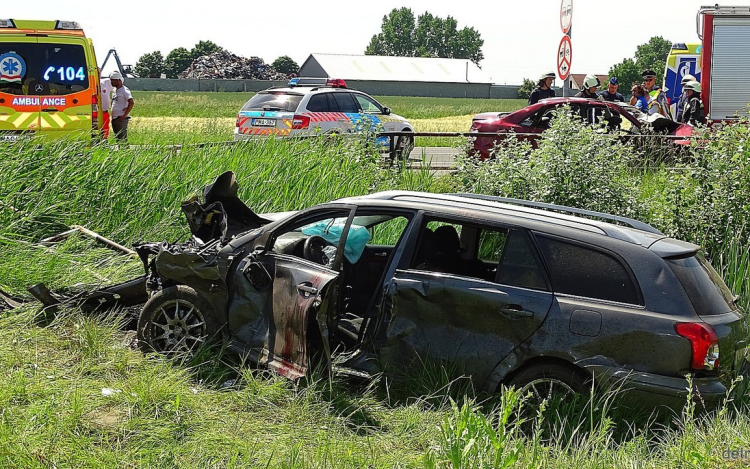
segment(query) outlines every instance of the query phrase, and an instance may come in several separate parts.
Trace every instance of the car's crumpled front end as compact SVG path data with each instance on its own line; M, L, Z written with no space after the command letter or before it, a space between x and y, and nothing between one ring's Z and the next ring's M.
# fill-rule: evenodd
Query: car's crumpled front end
M86 311L103 310L115 307L131 307L145 303L152 294L166 285L185 284L206 293L208 297L225 304L227 295L225 282L227 265L219 260L219 250L237 235L259 228L271 221L256 214L238 198L238 186L233 172L227 171L216 178L214 182L204 188L202 201L196 196L182 203L181 208L186 217L192 236L184 243L155 242L136 245L135 250L144 265L145 275L117 284L80 292L72 295L53 294L42 283L31 287L28 291L47 307L66 306L77 306Z

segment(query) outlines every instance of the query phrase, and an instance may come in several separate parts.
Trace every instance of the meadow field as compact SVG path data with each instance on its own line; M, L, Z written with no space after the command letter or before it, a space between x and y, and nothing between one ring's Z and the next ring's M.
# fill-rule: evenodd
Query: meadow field
M134 92L135 107L130 125L130 141L134 144L180 144L211 141L223 141L232 140L237 113L254 93L164 92ZM504 112L519 109L526 105L526 100L398 97L374 96L380 103L391 108L393 112L410 120L414 124L416 132L468 132L471 124L471 118L475 113L493 111ZM463 143L458 139L417 137L416 146L454 146Z
M691 399L682 411L652 415L617 407L617 394L590 397L577 414L557 415L543 410L525 422L518 418L525 397L504 388L491 395L478 394L451 369L429 366L394 383L384 377L366 383L318 376L297 384L248 365L229 353L202 354L185 363L142 353L133 346L134 336L118 310L91 317L71 308L51 317L32 301L18 308L0 308L0 468L245 468L249 467L316 468L604 468L741 467L750 462L750 398L743 382L726 379L733 391L721 409L707 413ZM405 170L384 166L375 150L352 141L259 141L227 146L185 146L178 153L157 144L192 142L195 125L166 134L172 141L130 147L31 141L0 145L0 290L27 300L26 287L43 281L53 291L75 291L130 278L142 272L141 261L118 254L87 238L75 236L55 245L37 245L39 240L80 224L125 246L144 241L181 241L190 235L179 205L227 169L236 172L242 199L257 212L293 210L341 197L395 189L441 192L474 192L569 205L642 219L671 236L700 244L745 308L749 306L750 136L748 122L705 135L687 152L674 155L656 142L638 148L623 146L571 117L559 116L536 150L516 141L498 150L495 160L481 164L462 157L455 173L439 176L427 169ZM245 98L228 94L136 94L137 119L234 119L233 114ZM455 116L447 115L452 101L400 103L402 98L381 97L397 113L417 119L449 119L483 111L485 103L455 101ZM492 101L490 109L519 104ZM206 136L217 129L208 124Z

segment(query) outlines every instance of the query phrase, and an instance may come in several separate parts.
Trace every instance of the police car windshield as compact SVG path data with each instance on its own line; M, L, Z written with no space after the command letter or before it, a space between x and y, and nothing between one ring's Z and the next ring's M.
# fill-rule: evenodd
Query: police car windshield
M82 45L51 43L14 43L0 42L0 92L16 95L65 95L82 91L89 87L88 73L84 49Z
M294 112L297 108L303 96L303 95L284 92L262 92L257 94L253 97L243 106L242 111L267 111Z

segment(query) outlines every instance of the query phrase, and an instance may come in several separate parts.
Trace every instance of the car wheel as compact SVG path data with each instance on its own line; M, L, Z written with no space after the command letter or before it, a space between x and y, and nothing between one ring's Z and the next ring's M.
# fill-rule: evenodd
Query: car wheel
M511 379L508 384L515 387L522 396L530 394L527 403L533 408L537 408L544 400L557 404L571 402L587 388L588 377L583 371L576 368L554 364L532 365L522 370Z
M396 157L399 161L406 162L414 148L414 136L402 136L398 137L396 145Z
M200 347L219 334L220 329L216 314L212 305L189 286L180 285L164 289L150 298L144 306L138 319L137 334L139 347L145 352L153 351L167 355L178 354L192 354Z

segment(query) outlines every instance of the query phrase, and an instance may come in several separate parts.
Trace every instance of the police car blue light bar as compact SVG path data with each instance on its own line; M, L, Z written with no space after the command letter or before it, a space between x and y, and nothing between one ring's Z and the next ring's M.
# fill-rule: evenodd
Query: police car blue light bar
M291 79L288 83L288 87L303 86L322 86L340 88L346 88L347 86L343 79L336 79L316 77L296 77Z

